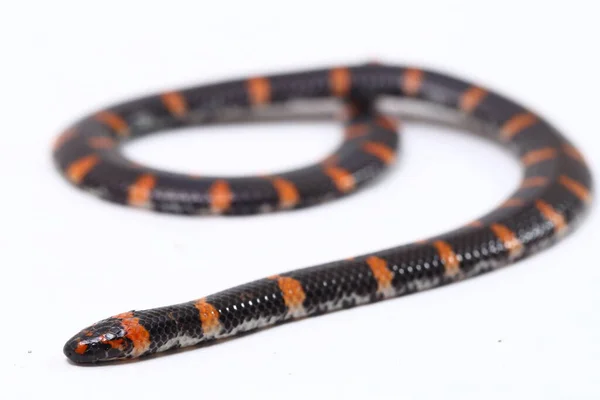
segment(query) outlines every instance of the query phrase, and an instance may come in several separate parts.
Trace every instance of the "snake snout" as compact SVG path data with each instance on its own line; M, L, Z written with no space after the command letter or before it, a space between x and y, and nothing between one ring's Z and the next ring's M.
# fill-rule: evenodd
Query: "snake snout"
M120 324L116 324L110 320L106 320L83 330L66 342L64 346L63 351L66 357L73 362L78 364L89 363L125 358L131 349L131 344L125 337L125 332Z

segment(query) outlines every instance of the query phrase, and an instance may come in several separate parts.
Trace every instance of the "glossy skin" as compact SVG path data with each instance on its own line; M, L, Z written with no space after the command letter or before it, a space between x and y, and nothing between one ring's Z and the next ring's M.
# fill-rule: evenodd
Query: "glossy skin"
M190 302L156 309L128 312L104 320L80 332L67 342L63 351L74 363L87 363L136 357L211 341L283 322L374 302L436 287L479 275L513 263L551 245L574 228L591 202L592 178L584 159L574 146L545 120L506 98L483 88L439 73L411 68L369 64L234 81L177 91L132 101L84 118L58 138L54 154L59 169L70 182L109 201L162 212L196 215L208 214L231 215L294 209L313 205L352 193L373 179L394 161L398 144L397 125L392 118L378 113L371 101L383 96L408 97L441 106L475 118L494 128L482 133L506 146L522 161L523 177L520 187L501 205L480 218L453 231L416 243L404 245L344 260L292 271L262 279ZM335 154L316 165L267 177L193 177L156 170L133 164L118 152L118 142L160 130L216 121L224 110L251 110L300 98L313 99L335 97L346 101L345 140Z

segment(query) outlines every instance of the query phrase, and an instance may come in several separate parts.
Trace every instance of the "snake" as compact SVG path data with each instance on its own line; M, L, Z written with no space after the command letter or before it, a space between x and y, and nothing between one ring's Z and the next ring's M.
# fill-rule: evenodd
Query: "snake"
M383 98L402 99L433 106L482 123L481 135L506 148L521 164L521 180L508 197L489 212L450 231L425 239L370 253L272 275L187 302L150 309L123 312L98 321L71 337L64 346L63 354L75 365L134 359L179 348L203 345L284 323L390 299L458 282L509 266L555 244L577 227L592 203L592 175L581 151L541 115L488 88L441 72L415 66L368 63L251 76L144 95L94 112L69 125L55 140L52 157L57 170L71 185L109 202L150 211L191 216L232 216L296 210L324 203L354 193L371 184L398 159L400 119L381 110L376 101ZM156 132L213 123L228 117L301 102L331 101L339 105L339 121L343 128L343 139L332 154L314 164L272 174L228 177L185 174L142 165L124 156L123 145L129 141ZM457 191L469 181L457 177Z

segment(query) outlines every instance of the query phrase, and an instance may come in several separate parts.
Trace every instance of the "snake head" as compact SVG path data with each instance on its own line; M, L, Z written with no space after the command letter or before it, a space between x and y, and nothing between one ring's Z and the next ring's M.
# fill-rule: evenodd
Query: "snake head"
M69 340L65 345L63 351L66 356L74 363L95 363L101 361L107 361L128 358L132 351L133 347L133 343L127 336L127 330L121 320L113 317L99 322L83 330Z

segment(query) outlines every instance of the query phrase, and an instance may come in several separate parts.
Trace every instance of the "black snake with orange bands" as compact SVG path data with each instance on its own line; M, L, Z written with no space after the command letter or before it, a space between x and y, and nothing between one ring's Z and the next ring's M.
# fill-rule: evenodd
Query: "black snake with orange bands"
M227 337L283 322L387 299L447 284L497 269L524 258L552 244L575 226L591 201L591 174L580 152L544 119L501 95L452 77L421 69L370 64L239 80L180 90L126 102L82 119L60 136L54 148L54 158L60 170L71 183L109 201L169 213L236 215L306 207L354 192L394 162L398 143L397 124L394 119L379 112L373 101L382 96L407 97L451 109L495 127L485 134L508 147L521 159L523 179L510 198L493 211L458 229L430 239L344 260L283 273L236 287L191 302L147 310L126 312L103 320L80 332L66 343L63 353L74 362L83 363L132 358ZM345 104L345 140L335 153L319 164L270 176L228 178L191 176L151 169L132 162L117 151L121 142L157 131L209 122L225 110L249 111L302 99L307 100L337 98Z

